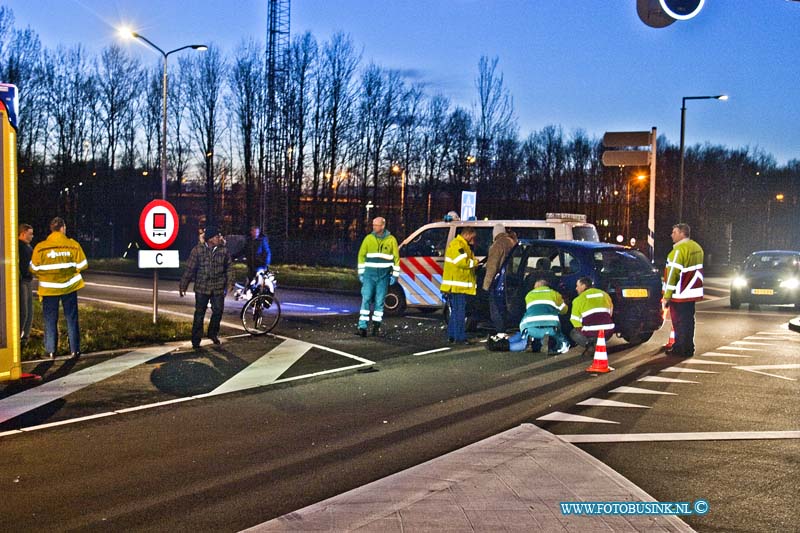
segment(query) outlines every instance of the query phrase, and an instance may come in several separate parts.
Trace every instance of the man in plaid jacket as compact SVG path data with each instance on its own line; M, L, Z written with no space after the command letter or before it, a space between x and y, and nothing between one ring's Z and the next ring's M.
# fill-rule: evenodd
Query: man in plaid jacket
M195 349L199 348L203 331L203 324L207 307L211 303L212 313L206 336L215 344L221 344L218 336L224 305L224 299L229 286L231 263L231 257L223 242L222 235L216 227L210 225L205 228L205 242L199 243L193 248L187 262L186 269L180 281L179 288L179 293L182 298L186 294L190 281L194 281L195 308L192 332L192 345Z

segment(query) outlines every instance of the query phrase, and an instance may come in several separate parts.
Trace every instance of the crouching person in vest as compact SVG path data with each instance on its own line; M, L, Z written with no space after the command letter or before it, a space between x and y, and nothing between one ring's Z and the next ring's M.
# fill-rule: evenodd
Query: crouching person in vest
M361 291L362 299L357 334L362 337L366 337L370 318L370 309L372 306L372 335L377 337L382 323L384 308L384 302L389 285L395 283L399 277L399 254L397 240L385 229L386 223L384 217L376 217L372 223L373 231L364 238L358 253L358 274L362 287Z
M80 338L77 291L85 285L80 272L89 267L84 252L78 242L66 236L66 224L62 218L56 217L51 220L49 227L51 232L45 240L38 243L34 249L29 269L38 279L38 294L42 303L44 324L44 346L47 357L53 359L56 354L58 342L58 307L60 302L64 310L72 359L80 357Z
M568 309L561 294L549 287L549 282L544 279L538 279L535 283L534 288L526 296L526 311L520 323L520 339L513 337L510 341L510 347L512 351L524 350L527 344L521 344L519 340L526 337L532 341L532 347L534 351L541 351L553 355L564 353L569 350L569 342L562 332L559 315L565 315Z
M573 327L570 333L570 338L579 346L584 348L582 355L593 354L599 330L603 330L605 338L610 338L615 326L612 319L613 305L611 298L607 293L598 288L594 288L592 279L588 277L581 277L576 283L576 289L578 296L572 301L572 311L570 321Z

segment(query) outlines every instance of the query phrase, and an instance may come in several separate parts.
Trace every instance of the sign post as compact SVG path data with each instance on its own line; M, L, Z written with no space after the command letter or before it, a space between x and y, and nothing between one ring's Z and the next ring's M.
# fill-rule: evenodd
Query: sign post
M144 242L155 250L139 250L139 268L153 268L153 324L157 323L158 311L158 268L177 268L179 264L179 255L177 250L166 250L176 239L179 227L179 221L176 210L172 204L164 200L153 200L144 207L140 216L139 225L140 233Z

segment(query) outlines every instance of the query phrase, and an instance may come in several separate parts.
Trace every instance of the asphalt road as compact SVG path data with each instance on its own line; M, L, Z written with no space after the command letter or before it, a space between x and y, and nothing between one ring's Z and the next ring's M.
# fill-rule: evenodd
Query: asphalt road
M190 530L234 531L251 526L409 467L529 421L558 434L587 439L607 433L614 442L578 444L662 501L709 500L710 513L686 520L699 531L757 531L797 529L798 441L794 439L719 440L739 432L798 431L799 335L790 338L784 324L796 315L791 308L763 307L758 311L726 309L724 299L699 304L697 351L750 356L741 358L707 355L694 358L726 364L689 364L659 353L669 331L663 328L648 344L632 348L615 339L609 342L609 358L616 371L597 376L584 372L589 363L574 350L563 356L487 352L482 345L449 350L438 314L389 319L384 337L361 339L354 335L357 300L350 296L280 292L282 301L301 305L287 313L273 337L231 337L221 346L159 356L0 424L0 445L6 465L0 484L4 499L4 521L18 531L83 529ZM287 344L284 338L301 339L305 351L270 385L208 396L265 355ZM147 279L142 286L92 276L80 296L97 300L118 299L135 306L148 306ZM50 380L119 359L106 355L71 363L40 363L36 368ZM625 442L626 434L669 434L684 432L721 432L707 439ZM163 292L162 310L190 314L192 300ZM606 423L538 420L556 412L598 418ZM590 398L610 399L644 406L621 408L576 405ZM668 395L612 393L614 389L627 386L672 393ZM638 381L650 377L668 377L696 383ZM66 423L23 433L14 430L54 422ZM228 320L235 324L237 303L229 303ZM692 372L662 372L673 367L698 369Z

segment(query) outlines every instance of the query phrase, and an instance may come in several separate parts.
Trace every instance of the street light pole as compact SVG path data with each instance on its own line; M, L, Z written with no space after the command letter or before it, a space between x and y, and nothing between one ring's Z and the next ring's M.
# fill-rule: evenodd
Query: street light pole
M130 31L129 35L134 38L139 39L160 53L163 59L162 88L162 132L161 167L162 189L162 199L166 200L167 164L167 152L166 148L167 128L167 116L168 72L168 56L172 54L189 48L200 51L205 51L208 47L203 44L196 44L186 45L166 52L144 36L136 32Z
M162 88L162 128L161 151L161 198L166 201L167 177L167 122L168 68L168 57L172 54L189 48L200 51L205 51L208 47L203 44L196 44L186 45L166 52L144 36L136 32L124 28L119 31L126 37L139 39L160 53L163 59ZM157 324L158 308L158 269L153 269L153 323Z
M727 100L728 96L723 94L714 96L691 96L682 98L680 137L680 153L679 176L678 220L679 222L683 222L683 208L684 186L684 174L685 132L686 100L714 99L721 100Z

